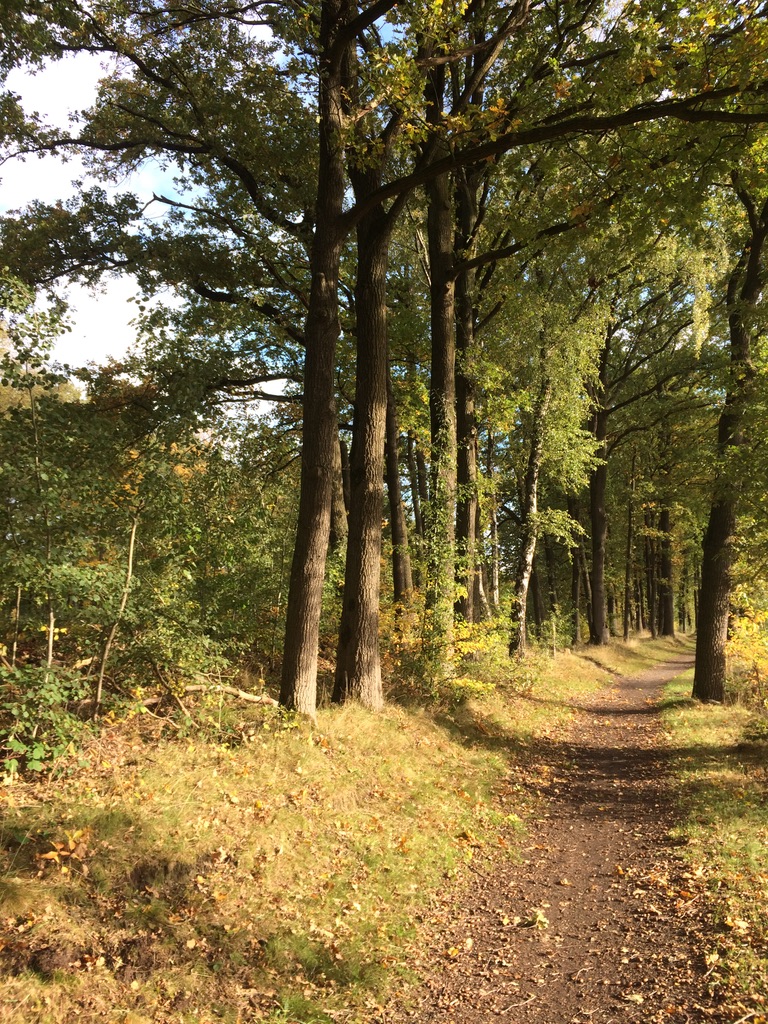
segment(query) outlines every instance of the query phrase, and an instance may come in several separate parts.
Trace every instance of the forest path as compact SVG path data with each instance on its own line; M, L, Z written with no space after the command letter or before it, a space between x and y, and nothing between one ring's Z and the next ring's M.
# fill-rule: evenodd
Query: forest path
M522 864L496 859L492 866L480 869L458 904L445 899L431 920L421 965L426 982L408 996L409 1008L390 1006L378 1020L383 1024L407 1021L467 1024L500 1020L521 1024L609 1024L613 1022L687 1022L722 1019L707 992L705 952L700 933L698 884L674 857L669 832L676 818L669 782L669 750L663 742L657 701L661 685L693 665L690 657L682 657L632 678L619 678L613 686L574 705L578 713L563 740L536 744L525 777L543 796L539 815L527 825Z

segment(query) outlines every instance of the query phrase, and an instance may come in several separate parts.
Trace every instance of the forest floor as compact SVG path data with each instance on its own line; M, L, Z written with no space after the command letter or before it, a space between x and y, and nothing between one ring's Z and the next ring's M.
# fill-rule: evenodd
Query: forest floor
M322 710L315 725L263 705L226 705L213 693L195 704L189 729L155 712L107 721L55 769L0 785L0 1024L372 1024L472 1024L499 1020L517 1024L768 1024L768 715L751 701L705 706L690 700L691 641L685 637L531 656L515 677L505 667L479 696L389 705L377 714L352 704ZM490 660L471 663L482 680L495 668Z
M719 930L707 909L704 874L677 856L671 833L679 812L670 766L687 751L671 749L663 731L659 703L662 685L692 665L689 654L681 657L631 678L617 677L611 688L575 700L576 716L561 738L537 740L523 769L529 786L541 794L540 810L530 822L522 862L498 859L477 869L458 906L454 895L436 904L427 926L420 966L424 982L394 1002L377 1019L378 1024L419 1021L458 1024L504 1020L520 1024L592 1024L647 1022L737 1021L738 1012L711 983ZM742 1020L761 1020L756 1011L748 1011Z

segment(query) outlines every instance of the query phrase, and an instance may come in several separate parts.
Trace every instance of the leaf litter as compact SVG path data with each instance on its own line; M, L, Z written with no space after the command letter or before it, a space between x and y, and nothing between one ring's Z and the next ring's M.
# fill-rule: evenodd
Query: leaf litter
M750 1009L731 999L711 980L720 955L713 951L722 938L707 903L706 877L701 869L686 869L672 836L677 814L670 756L662 736L657 701L661 685L690 666L690 658L681 658L631 679L618 679L610 689L579 701L577 718L561 737L548 736L530 746L526 763L516 769L514 782L538 794L539 802L520 862L491 856L473 863L473 878L458 900L449 894L436 904L425 928L420 963L421 985L401 991L399 999L375 1017L375 1024L477 1024L507 1019L519 1024L692 1024L696 1022L763 1023L763 1008ZM748 923L736 917L723 923L732 932L744 931ZM448 948L451 957L435 957L435 950Z

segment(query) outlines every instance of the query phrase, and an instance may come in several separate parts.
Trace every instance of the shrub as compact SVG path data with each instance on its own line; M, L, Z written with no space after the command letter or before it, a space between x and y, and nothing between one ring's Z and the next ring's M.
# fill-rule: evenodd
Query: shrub
M50 766L52 762L72 748L86 727L86 723L79 713L82 701L89 696L89 683L79 673L58 667L25 666L12 668L0 667L0 746L2 750L3 770L6 780L15 776L22 769L38 771Z

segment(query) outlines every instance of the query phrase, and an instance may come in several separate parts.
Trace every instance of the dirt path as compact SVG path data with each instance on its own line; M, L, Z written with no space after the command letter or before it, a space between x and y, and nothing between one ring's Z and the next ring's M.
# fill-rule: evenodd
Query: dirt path
M444 905L432 920L433 948L424 952L423 966L429 978L411 999L410 1008L390 1009L380 1019L383 1024L409 1021L465 1024L501 1020L522 1024L606 1024L610 1022L687 1022L720 1019L706 991L706 965L698 934L696 884L673 858L668 833L675 816L668 791L666 754L659 740L659 716L654 703L661 685L693 663L682 658L632 679L624 679L578 706L580 712L564 743L542 744L534 753L528 777L545 796L540 817L530 824L522 864L502 863L478 876L460 906Z

